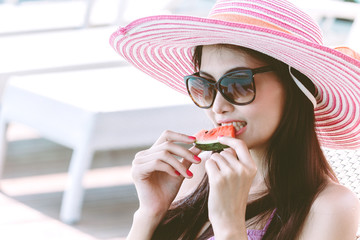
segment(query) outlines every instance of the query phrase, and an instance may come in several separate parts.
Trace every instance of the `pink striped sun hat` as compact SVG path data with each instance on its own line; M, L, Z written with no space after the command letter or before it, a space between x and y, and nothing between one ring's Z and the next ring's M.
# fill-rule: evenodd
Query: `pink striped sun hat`
M113 33L110 39L110 44L120 55L137 68L181 93L188 94L182 77L193 73L194 67L191 61L194 47L199 45L226 44L237 45L253 49L271 56L298 70L310 78L316 86L318 91L316 98L317 104L315 110L316 130L322 146L337 149L355 149L360 148L360 55L345 47L333 49L323 45L321 30L314 20L291 3L284 0L218 0L207 18L173 15L166 15L152 16L139 19Z

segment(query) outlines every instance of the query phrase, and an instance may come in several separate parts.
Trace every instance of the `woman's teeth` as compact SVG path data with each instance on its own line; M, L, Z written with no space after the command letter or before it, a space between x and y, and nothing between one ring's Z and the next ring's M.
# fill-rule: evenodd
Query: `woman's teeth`
M236 131L238 131L242 128L246 126L248 124L245 122L232 122L228 123L222 123L221 126L228 126L233 125L235 127Z

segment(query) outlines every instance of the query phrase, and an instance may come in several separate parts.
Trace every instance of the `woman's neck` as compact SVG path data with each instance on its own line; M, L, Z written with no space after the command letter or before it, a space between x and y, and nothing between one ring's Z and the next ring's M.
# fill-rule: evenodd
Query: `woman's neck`
M257 173L253 181L250 191L250 195L262 193L267 190L265 180L267 173L268 169L266 164L264 164L266 160L265 158L266 154L265 148L260 148L262 149L251 149L249 150L252 157L257 167Z

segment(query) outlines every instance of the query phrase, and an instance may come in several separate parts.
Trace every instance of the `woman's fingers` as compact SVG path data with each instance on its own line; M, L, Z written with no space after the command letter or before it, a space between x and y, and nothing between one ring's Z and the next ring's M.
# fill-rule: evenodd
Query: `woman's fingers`
M164 143L154 146L149 149L142 152L141 154L137 155L137 157L142 158L145 162L148 159L144 156L148 156L152 154L161 152L174 154L172 155L179 157L179 159L185 159L187 163L188 162L193 163L198 163L202 160L196 155L199 154L200 149L199 151L198 149L193 147L189 149L185 148L185 147L172 142L164 142Z
M145 178L150 174L157 171L166 172L173 176L182 176L186 178L192 178L192 173L187 169L194 163L200 163L201 159L197 155L202 151L193 146L188 150L185 146L177 144L179 143L191 144L195 141L194 137L183 134L170 131L165 131L151 148L137 153L133 162L133 166L140 175Z
M211 155L208 168L207 167L207 171L211 169L212 173L218 172L217 175L213 175L214 179L223 176L227 178L231 178L242 175L247 176L251 178L255 175L257 171L257 167L250 154L247 147L242 140L231 138L222 137L224 138L219 139L220 142L231 147L226 149L220 153L215 153ZM209 178L212 178L212 174L210 172ZM215 166L217 167L217 171L216 170Z
M219 174L220 169L219 168L216 162L212 158L208 159L205 163L205 168L209 178L210 183L211 181L211 180L218 176Z
M199 163L201 162L201 158L197 155L200 154L202 150L199 149L194 146L192 147L187 151L190 151L194 156L193 160L190 160L192 161L185 159L187 158L183 158L181 162L182 162L182 163L187 169L190 168L190 167L194 162L195 159L195 163Z
M179 142L189 144L193 143L196 139L195 137L180 133L175 132L168 130L167 130L163 132L159 138L154 144L153 146L161 144L165 142Z
M228 165L232 167L237 166L242 163L239 160L235 150L228 148L220 153L221 156L227 161Z
M218 153L213 153L210 158L211 159L216 162L217 165L220 171L224 173L230 172L233 168L228 160L222 155Z
M168 131L164 131L156 142L151 148L142 151L138 153L135 157L141 157L157 152L164 150L171 152L174 155L187 160L193 163L199 162L201 160L197 156L201 151L196 148L191 148L192 150L186 148L174 143L176 142L188 144L194 143L195 137L167 130Z
M228 137L219 137L218 139L220 143L227 145L235 151L238 158L243 164L250 168L256 168L256 165L252 158L246 145L242 140Z
M142 157L138 158L133 161L133 165L135 168L138 167L144 167L141 172L146 172L150 173L156 171L163 171L167 172L171 175L177 175L177 176L181 175L185 177L186 178L191 178L193 174L189 173L189 172L187 167L175 157L170 153L164 150L159 152L153 153L144 157ZM164 169L164 164L170 166L165 168Z
M156 161L144 163L141 167L143 167L143 171L151 173L151 172L156 171L163 172L175 177L179 177L181 175L179 171L177 170L172 166L166 162L161 160L156 160Z

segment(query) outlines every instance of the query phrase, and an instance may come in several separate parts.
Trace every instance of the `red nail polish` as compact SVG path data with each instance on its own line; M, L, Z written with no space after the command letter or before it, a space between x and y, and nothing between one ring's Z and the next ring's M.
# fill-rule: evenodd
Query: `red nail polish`
M180 171L179 173L176 169L175 172L175 174L179 176L180 176Z
M187 170L186 172L189 177L192 177L193 175L193 173L191 171Z
M196 137L192 136L190 136L188 137L192 140L196 140Z
M194 155L194 159L199 162L201 161L201 158L196 155Z

